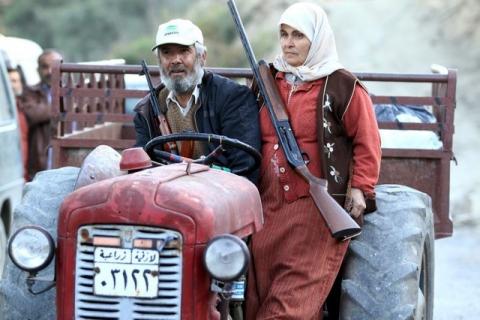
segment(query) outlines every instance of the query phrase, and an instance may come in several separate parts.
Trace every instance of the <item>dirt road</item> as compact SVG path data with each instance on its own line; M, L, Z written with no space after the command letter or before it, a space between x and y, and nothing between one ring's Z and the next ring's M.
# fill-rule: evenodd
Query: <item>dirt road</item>
M467 320L480 319L480 224L476 227L454 227L454 237L435 241L435 287L434 320Z

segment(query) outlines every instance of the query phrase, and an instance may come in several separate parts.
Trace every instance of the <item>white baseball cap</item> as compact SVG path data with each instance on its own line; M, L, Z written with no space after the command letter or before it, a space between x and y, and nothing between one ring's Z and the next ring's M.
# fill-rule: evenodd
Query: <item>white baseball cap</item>
M188 46L193 44L197 42L203 45L203 36L201 30L195 25L191 21L183 19L174 19L159 25L156 37L156 43L152 50L154 50L160 46L164 44L170 43L184 45Z

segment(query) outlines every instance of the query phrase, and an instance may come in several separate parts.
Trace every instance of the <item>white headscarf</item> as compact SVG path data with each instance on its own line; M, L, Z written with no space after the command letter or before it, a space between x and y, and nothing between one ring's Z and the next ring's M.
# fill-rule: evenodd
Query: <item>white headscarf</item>
M288 64L283 58L282 54L278 55L273 62L275 68L280 71L293 74L303 81L312 81L326 76L343 67L338 60L334 36L333 32L329 24L325 11L316 4L304 2L299 2L286 9L280 18L278 25L285 24L303 33L311 41L311 46L304 64L298 67L294 67Z

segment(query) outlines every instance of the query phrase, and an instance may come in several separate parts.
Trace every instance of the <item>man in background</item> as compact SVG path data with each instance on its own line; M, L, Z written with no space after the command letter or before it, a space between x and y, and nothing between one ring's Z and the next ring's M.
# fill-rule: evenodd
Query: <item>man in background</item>
M22 156L24 172L24 177L27 182L28 180L28 125L26 116L24 110L22 95L24 90L25 83L22 71L18 65L15 69L11 63L7 65L7 69L12 89L15 96L17 112L18 123L20 130L20 141Z
M38 59L38 71L40 78L40 83L31 87L27 87L24 91L23 98L24 111L28 122L29 132L29 136L28 143L29 147L28 160L28 171L29 179L33 179L34 175L38 172L49 168L48 157L48 150L52 133L54 129L52 125L52 92L51 94L52 69L53 65L56 60L62 60L61 54L55 50L49 49L42 52Z

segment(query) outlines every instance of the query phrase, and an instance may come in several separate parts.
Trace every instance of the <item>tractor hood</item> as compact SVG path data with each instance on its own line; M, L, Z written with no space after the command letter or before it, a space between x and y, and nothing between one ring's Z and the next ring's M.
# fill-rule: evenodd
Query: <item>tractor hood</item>
M202 165L192 164L187 174L187 164L174 164L154 168L128 175L124 175L85 186L75 191L67 197L61 207L58 233L59 237L76 237L76 232L81 225L105 224L124 224L154 226L178 230L183 234L185 244L197 244L206 243L212 237L219 234L229 233L244 237L260 230L263 222L260 197L255 185L245 178L226 172L209 168Z

